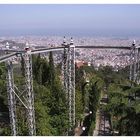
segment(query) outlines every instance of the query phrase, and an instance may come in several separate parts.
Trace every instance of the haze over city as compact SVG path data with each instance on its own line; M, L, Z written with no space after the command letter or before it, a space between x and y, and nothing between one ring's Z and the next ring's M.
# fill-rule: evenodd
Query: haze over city
M79 4L75 5L70 4L70 5L61 4L57 5L48 5L50 4L42 5L43 4L37 5L32 5L34 4L29 5L23 4L25 5L18 5L12 4L14 5L0 5L0 15L1 19L0 26L0 36L9 36L32 35L54 35L61 36L65 35L76 36L101 36L108 37L108 36L127 37L140 36L140 15L139 17L140 9L140 5L127 5L129 4L121 5L118 4L114 5L103 4L101 5L92 4L82 5Z

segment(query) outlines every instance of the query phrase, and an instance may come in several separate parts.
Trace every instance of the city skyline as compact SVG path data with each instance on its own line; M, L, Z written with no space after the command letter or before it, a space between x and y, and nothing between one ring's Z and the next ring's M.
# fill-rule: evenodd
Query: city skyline
M75 5L69 4L70 5L62 4L56 4L52 5L48 4L43 4L35 5L33 4L29 5L25 4L21 5L17 5L13 4L13 5L7 4L9 5L0 5L0 15L1 19L0 26L0 36L8 36L31 35L53 35L84 36L119 36L124 37L133 36L139 36L140 34L139 29L140 31L139 23L140 25L140 15L139 17L140 9L140 5L136 4L130 5L127 4L123 5L116 4L116 5L103 4L99 5L93 4L88 4L84 5L80 4Z

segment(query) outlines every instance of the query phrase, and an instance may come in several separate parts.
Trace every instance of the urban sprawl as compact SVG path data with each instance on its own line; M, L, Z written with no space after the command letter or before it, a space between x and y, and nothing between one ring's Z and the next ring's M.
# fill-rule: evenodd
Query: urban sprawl
M81 65L88 64L93 65L94 67L98 69L98 67L103 66L107 66L105 65L112 66L117 71L119 67L120 68L127 66L129 63L129 58L130 54L129 50L113 49L76 49L75 58L76 56L76 64L79 66L83 66ZM61 47L63 42L63 37L61 36L21 36L19 37L0 37L0 55L3 55L1 50L5 49L6 43L7 42L9 43L10 49L21 50L25 49L25 42L29 42L31 49L45 48L54 47ZM140 45L140 38L134 37L136 38L128 38L108 37L73 37L74 43L74 44L78 46L79 45L106 46L131 46L134 39L136 40L136 45ZM62 61L62 56L63 52L62 51L60 52L54 53L54 58L56 63L58 63ZM20 59L14 58L14 64L19 63ZM68 43L70 43L70 37L66 37L67 44ZM48 58L48 53L46 53L41 55L44 57Z

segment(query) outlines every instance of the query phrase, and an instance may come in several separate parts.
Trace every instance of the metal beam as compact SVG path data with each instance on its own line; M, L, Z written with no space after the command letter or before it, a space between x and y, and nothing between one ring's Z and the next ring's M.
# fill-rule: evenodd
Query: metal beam
M83 45L79 46L75 46L75 49L121 49L130 50L131 47L129 46L92 46L86 45L82 46ZM66 46L61 47L47 48L39 49L31 50L31 54L43 53L53 51L63 51L64 48L68 48L67 44Z
M63 51L64 49L64 47L60 47L56 48L57 47L53 48L44 48L46 49L42 48L44 49L31 50L31 54L45 53L47 52L58 51Z
M11 53L13 54L8 54L0 57L0 63L4 62L16 56L18 54L16 53Z
M92 45L94 46L84 45L78 45L80 46L75 46L76 49L83 49L81 48L86 49L122 49L129 50L132 48L129 46L96 46Z

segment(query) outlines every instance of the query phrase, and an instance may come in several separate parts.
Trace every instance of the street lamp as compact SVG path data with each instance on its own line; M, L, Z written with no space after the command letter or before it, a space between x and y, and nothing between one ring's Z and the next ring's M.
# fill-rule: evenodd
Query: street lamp
M82 127L82 130L85 131L86 127Z
M92 114L92 111L90 111L89 114Z

